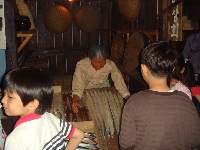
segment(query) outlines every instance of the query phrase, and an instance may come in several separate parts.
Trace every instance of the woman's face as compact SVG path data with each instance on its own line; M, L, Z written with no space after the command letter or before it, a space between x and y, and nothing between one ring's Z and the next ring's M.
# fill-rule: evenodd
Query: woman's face
M99 70L104 67L104 66L106 63L106 58L104 57L93 57L95 58L90 58L91 62L91 64L95 70Z

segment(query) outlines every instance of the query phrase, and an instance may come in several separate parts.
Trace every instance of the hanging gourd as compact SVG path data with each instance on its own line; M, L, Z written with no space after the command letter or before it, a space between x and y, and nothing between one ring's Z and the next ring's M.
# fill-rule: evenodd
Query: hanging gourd
M45 10L44 19L44 24L47 30L48 30L53 33L58 33L56 34L62 33L66 31L67 31L70 26L72 22L72 18L69 12L64 6L58 5L53 5L49 7L48 7L46 11Z
M133 21L138 18L139 13L140 9L140 0L118 0L118 7L120 12L123 16L125 20L129 21Z
M83 5L85 6L81 6L79 10L75 13L74 20L75 25L81 30L86 32L90 32L98 29L100 26L102 18L102 16L98 8L90 5Z

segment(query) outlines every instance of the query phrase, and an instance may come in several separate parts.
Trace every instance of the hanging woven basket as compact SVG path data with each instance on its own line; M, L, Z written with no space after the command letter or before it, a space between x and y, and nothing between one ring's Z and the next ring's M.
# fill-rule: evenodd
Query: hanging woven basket
M116 34L115 35L113 39L111 50L111 54L110 59L117 64L120 63L121 63L123 56L125 46L124 42L124 38L118 33Z
M75 25L81 30L86 32L90 32L98 29L101 23L102 17L102 16L98 8L93 6L87 5L83 5L85 6L81 6L79 10L75 13L74 20Z
M129 21L133 21L138 18L139 13L140 9L140 0L118 0L118 7L120 12L124 17L125 20Z
M143 38L140 33L136 32L134 32L130 37L129 41L128 42L125 50L123 62L123 66L126 71L126 72L130 73L136 69L136 68L139 64L139 57L140 53L144 47L144 42Z
M44 24L47 30L48 30L53 33L62 33L66 31L67 31L70 26L72 22L72 18L69 12L64 6L58 5L55 5L48 7L46 11L45 10L44 19Z

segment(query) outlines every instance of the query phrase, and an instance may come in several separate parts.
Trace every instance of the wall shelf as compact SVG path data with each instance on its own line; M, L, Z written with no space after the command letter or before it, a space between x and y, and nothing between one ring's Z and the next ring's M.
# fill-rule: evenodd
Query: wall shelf
M18 54L25 46L30 40L33 35L35 32L36 31L27 31L25 32L19 32L17 33L17 37L21 38L22 43L21 43L17 49Z

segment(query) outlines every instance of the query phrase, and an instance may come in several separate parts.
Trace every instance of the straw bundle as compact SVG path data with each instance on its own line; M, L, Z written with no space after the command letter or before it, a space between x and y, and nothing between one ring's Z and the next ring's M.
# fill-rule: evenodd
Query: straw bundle
M124 39L121 35L117 33L117 35L116 33L113 39L111 50L111 54L110 59L117 64L118 62L119 64L122 60L123 55L124 51Z
M81 30L86 32L90 32L98 29L101 23L102 17L102 16L98 8L88 5L87 5L80 7L80 8L76 13L74 17L74 21L76 26Z
M94 121L98 128L97 133L99 133L100 143L99 143L101 148L104 149L112 149L112 145L113 146L111 141L113 140L116 146L120 126L120 122L122 110L124 103L123 99L116 89L111 87L108 88L90 89L85 90L82 101L83 100L86 106L89 111L89 114L92 120Z
M44 24L47 29L48 30L53 33L62 33L66 31L67 31L70 26L72 22L72 18L69 12L64 6L58 5L52 5L54 6L50 6L45 12L44 17Z
M134 32L130 37L129 41L128 42L125 50L123 62L123 66L126 71L127 72L129 73L135 70L135 69L139 64L139 57L140 53L144 46L144 42L143 38L140 33L136 32Z
M118 7L121 14L123 15L125 20L129 21L133 21L138 18L138 16L140 8L140 0L118 0Z

